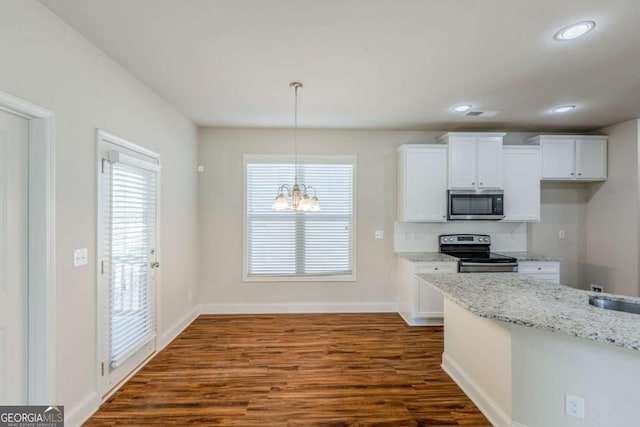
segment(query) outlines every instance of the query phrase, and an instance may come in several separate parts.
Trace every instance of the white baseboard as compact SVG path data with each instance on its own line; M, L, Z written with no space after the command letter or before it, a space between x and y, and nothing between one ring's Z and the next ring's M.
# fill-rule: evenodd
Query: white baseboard
M443 318L415 318L409 313L399 312L399 314L408 326L443 326Z
M159 339L157 345L157 352L161 351L194 321L200 314L200 305L196 305L195 307L179 320L164 333L162 335Z
M67 411L65 409L65 418L64 422L65 426L72 427L80 426L90 418L94 414L101 404L99 396L97 392L94 391L86 397L71 409Z
M202 304L200 307L200 314L266 314L289 313L342 313L385 312L397 312L397 303L328 303L324 304L298 303L279 303L263 304Z
M505 413L497 404L466 372L457 362L445 353L443 353L442 363L441 367L473 402L493 425L497 427L512 427L513 424L510 416Z

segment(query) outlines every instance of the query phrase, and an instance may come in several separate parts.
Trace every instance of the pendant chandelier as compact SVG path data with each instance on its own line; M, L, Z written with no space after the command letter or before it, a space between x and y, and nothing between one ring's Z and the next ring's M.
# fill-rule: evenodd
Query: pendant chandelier
M291 82L290 87L294 89L295 96L294 117L294 181L293 185L285 184L279 186L277 195L272 205L272 209L278 211L288 210L297 211L319 211L320 209L315 187L298 182L298 163L297 140L297 122L298 100L298 89L303 87L302 83L298 82ZM313 190L313 196L309 197L308 192Z

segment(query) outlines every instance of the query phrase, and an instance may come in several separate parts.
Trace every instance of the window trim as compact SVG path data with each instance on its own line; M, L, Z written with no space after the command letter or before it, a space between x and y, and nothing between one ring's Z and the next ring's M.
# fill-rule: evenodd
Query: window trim
M308 163L321 164L349 164L353 166L352 187L353 191L352 234L353 241L351 249L353 262L351 274L339 275L312 275L298 276L294 275L276 276L257 276L248 274L248 254L247 181L247 164L252 163L259 163L292 164L296 158L292 155L252 154L243 154L243 209L242 213L243 221L243 252L242 281L250 283L261 282L352 282L357 280L357 156L353 155L298 155L298 162L302 164ZM319 195L320 203L322 203L322 195ZM275 198L277 189L274 189Z

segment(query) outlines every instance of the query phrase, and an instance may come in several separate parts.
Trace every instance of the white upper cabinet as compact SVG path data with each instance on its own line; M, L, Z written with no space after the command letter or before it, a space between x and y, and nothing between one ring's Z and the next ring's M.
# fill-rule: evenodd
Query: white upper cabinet
M502 152L503 142L502 137L480 137L477 142L478 146L478 188L498 189L503 187L502 164Z
M447 158L447 148L441 145L417 145L404 145L398 148L398 207L397 220L401 222L446 222Z
M504 221L540 221L540 151L538 146L504 146L503 150L504 182Z
M532 138L528 142L540 145L542 156L542 179L555 181L568 180L596 181L607 180L607 136L577 135L545 135Z
M449 158L449 189L502 189L502 146L504 133L448 133L438 138L438 143L448 144Z
M594 140L592 139L576 139L576 179L606 180L607 176L607 138Z

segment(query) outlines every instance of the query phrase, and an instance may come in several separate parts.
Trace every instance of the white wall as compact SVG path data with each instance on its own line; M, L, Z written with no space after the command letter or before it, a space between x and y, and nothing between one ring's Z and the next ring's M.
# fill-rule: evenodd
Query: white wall
M76 405L96 392L96 262L95 258L96 232L96 128L100 128L160 153L163 161L162 179L161 240L162 272L160 337L168 331L194 307L196 301L187 301L187 290L196 290L197 226L196 128L190 121L106 56L38 2L2 0L0 17L0 90L53 111L56 116L56 177L57 389L56 404L65 405L66 413L81 409ZM89 249L89 266L72 268L72 250L85 247Z
M579 288L585 288L584 268L586 253L586 222L587 184L573 182L569 183L563 183L541 182L541 219L539 223L528 223L528 250L537 253L562 258L560 283ZM565 230L565 238L560 240L557 233L561 230Z
M470 233L477 234L486 234L491 236L491 250L504 252L527 251L527 227L526 223L482 221L456 221L444 223L395 223L394 248L396 252L439 252L439 235L444 234Z
M609 135L608 146L608 178L606 182L590 184L588 188L588 201L586 207L586 283L605 285L605 292L635 296L639 295L638 259L640 242L639 230L640 196L638 161L639 128L637 119L620 124L603 129L602 133Z
M638 403L640 399L640 390L637 380L640 376L640 353L637 351L523 326L511 325L511 338L513 382L512 393L513 398L512 419L518 425L530 427L543 426L581 427L638 426ZM565 393L585 398L585 419L579 420L565 415Z
M209 128L200 130L199 158L206 170L200 177L200 228L201 302L212 311L265 311L367 309L375 310L394 309L396 302L396 258L393 251L393 225L396 214L396 147L405 143L433 143L433 138L440 132L418 132L323 130L299 130L298 146L300 154L336 154L357 156L357 257L356 262L357 282L306 282L300 283L242 282L243 190L243 154L291 154L293 150L293 130L263 129L231 129ZM374 230L384 230L385 239L374 240Z
M463 308L446 296L444 296L444 330L445 334L442 367L448 374L474 402L494 426L511 426L512 400L517 400L517 396L512 394L512 349L510 324L478 316Z

